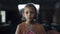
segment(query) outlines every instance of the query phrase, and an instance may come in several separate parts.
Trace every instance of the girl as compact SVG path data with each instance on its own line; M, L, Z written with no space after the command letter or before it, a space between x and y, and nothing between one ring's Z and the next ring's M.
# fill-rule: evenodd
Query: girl
M35 6L32 4L28 4L24 7L24 11L22 13L22 17L25 18L25 22L23 22L17 26L17 30L16 30L15 34L46 34L46 33L43 26L40 24L38 24L40 23L33 20L35 19L37 14L37 10Z

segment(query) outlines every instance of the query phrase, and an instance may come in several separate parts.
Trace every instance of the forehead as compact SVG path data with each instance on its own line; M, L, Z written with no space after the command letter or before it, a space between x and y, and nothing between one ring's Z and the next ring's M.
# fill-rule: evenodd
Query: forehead
M28 7L24 8L24 11L34 11L36 10L32 7Z

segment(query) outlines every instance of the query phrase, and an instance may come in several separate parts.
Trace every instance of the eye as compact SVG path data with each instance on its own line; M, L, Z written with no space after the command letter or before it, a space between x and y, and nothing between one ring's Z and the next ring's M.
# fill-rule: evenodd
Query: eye
M30 12L33 13L35 12Z
M25 13L28 14L28 12Z
M36 12L31 11L30 13L32 13L32 14Z

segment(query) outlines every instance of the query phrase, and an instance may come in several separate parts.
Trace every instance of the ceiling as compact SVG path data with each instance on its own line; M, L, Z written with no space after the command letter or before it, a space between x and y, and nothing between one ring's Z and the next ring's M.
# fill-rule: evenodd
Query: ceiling
M14 9L14 11L17 7L19 3L20 4L31 3L31 2L34 3L42 5L52 5L59 1L60 0L0 0L0 9L5 9L9 10L10 9Z

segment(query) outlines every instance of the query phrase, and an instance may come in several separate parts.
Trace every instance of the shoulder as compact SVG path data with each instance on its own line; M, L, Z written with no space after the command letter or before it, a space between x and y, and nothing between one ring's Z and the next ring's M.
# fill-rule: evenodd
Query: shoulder
M25 24L23 21L22 23L21 23L17 25L21 26Z
M45 27L43 25L38 22L36 22L37 29L38 28L43 29Z
M34 23L38 26L43 26L39 23L41 22L39 22Z
M25 27L25 23L23 22L17 25L17 26L21 28L24 28Z
M40 34L41 33L42 34L46 34L46 32L43 25L38 22L37 24L36 22L36 27Z

